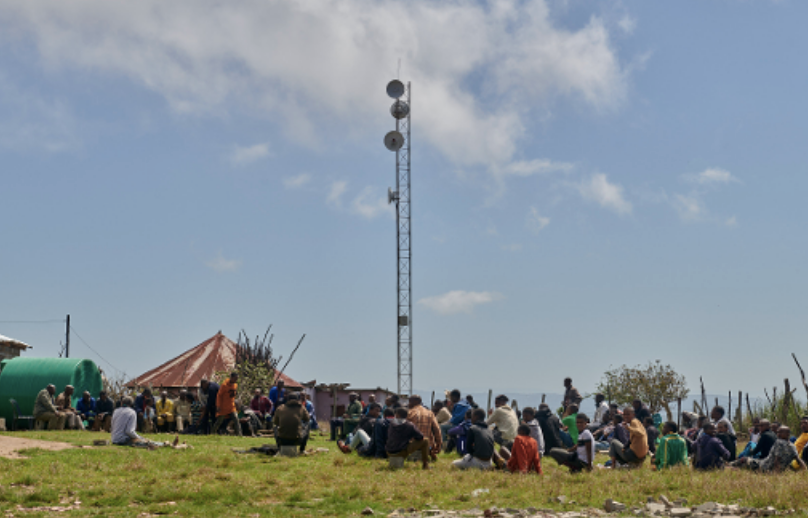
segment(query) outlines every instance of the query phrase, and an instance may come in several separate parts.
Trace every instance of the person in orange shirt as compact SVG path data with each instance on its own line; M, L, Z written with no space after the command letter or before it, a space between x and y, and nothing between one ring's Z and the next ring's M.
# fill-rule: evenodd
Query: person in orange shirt
M214 434L218 433L219 428L231 421L234 423L234 427L241 438L242 432L238 417L235 401L238 387L238 373L232 372L229 379L221 385L216 398L217 413L216 415L217 419L212 432Z
M520 472L525 474L532 470L542 475L541 464L538 449L538 444L530 435L530 427L522 423L517 430L517 436L514 440L511 451L511 455L507 463L508 470L513 473Z

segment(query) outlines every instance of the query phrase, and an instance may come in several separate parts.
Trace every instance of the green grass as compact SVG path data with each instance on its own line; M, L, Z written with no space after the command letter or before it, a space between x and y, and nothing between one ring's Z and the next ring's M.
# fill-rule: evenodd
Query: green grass
M545 475L516 476L497 472L455 472L449 466L455 455L441 455L435 469L425 473L409 462L404 470L390 471L385 461L370 460L340 453L333 444L319 437L309 443L310 447L328 447L332 452L294 459L234 454L230 448L247 448L267 443L267 439L240 439L236 437L193 436L187 439L194 449L174 451L167 448L152 452L140 449L112 446L58 451L28 450L28 459L16 460L0 459L0 512L18 514L17 507L58 506L80 501L80 509L61 514L79 516L139 516L158 515L185 516L357 516L366 505L383 514L398 508L426 509L430 504L442 509L470 509L476 507L530 507L575 510L585 507L601 508L606 497L631 505L645 503L646 497L664 494L671 498L687 498L690 504L712 501L758 507L770 505L780 509L808 509L808 476L805 472L766 476L745 472L698 473L683 469L659 473L647 469L607 471L571 475L548 458L543 463ZM13 435L85 445L109 435L75 432L22 432ZM550 503L550 499L563 494L576 503L565 505ZM476 498L470 495L476 488L488 488L490 492ZM25 516L53 516L53 512L25 512ZM149 438L165 441L170 436L162 435Z

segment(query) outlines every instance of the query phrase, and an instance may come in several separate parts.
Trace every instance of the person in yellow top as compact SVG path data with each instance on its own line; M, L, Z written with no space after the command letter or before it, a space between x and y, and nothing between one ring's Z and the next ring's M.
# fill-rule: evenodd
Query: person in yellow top
M216 398L217 414L217 419L212 432L214 434L218 433L219 428L232 420L237 433L241 438L242 432L235 403L238 385L238 372L232 372L228 380L221 385Z
M628 429L630 437L629 444L623 444L615 438L610 445L609 454L612 462L611 467L616 468L617 461L623 464L635 465L639 465L643 463L648 453L647 434L645 428L641 422L635 418L635 412L633 407L627 407L623 412L624 426Z
M801 435L797 439L795 443L795 447L798 453L803 460L805 460L805 453L804 449L808 443L808 416L802 416L800 423ZM793 469L800 469L800 465L797 460L793 460L791 464Z
M174 408L174 404L172 400L168 399L168 395L166 391L161 391L160 398L156 403L157 425L159 431L164 432L170 432L171 425L175 422Z

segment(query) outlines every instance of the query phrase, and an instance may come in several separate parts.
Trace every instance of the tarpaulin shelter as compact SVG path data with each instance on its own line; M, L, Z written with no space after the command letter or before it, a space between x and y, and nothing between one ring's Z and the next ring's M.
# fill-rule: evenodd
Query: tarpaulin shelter
M75 389L72 400L74 407L84 391L89 391L92 397L97 398L103 387L101 374L97 366L92 360L75 358L14 358L0 362L0 416L9 422L13 418L12 407L8 399L12 398L17 401L23 414L31 415L37 394L49 384L56 385L56 395L62 392L66 385L72 385Z

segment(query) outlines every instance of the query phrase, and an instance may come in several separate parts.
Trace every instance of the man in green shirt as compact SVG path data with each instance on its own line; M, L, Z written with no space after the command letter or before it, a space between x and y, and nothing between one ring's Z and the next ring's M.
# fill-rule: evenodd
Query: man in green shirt
M678 435L678 427L676 423L672 422L666 422L663 426L663 436L659 439L654 456L654 463L657 470L659 470L677 465L687 465L687 445L685 439Z
M573 446L577 445L579 432L577 428L577 417L579 409L578 405L573 403L568 406L565 412L565 416L561 420L562 424L566 427L566 431L570 436Z
M353 433L357 427L364 412L363 406L359 400L359 395L353 391L349 396L350 403L344 414L343 435L347 436L349 434Z

